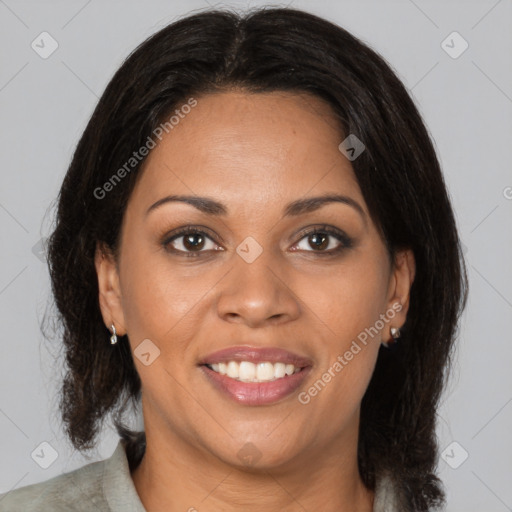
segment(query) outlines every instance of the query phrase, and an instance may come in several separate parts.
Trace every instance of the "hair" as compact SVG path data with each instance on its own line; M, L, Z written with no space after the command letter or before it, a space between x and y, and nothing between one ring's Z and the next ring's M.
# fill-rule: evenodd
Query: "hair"
M55 228L48 241L48 264L65 354L67 368L60 392L59 406L66 433L75 448L82 451L94 446L98 431L108 413L112 414L117 432L126 443L127 452L141 459L146 434L128 429L122 418L128 404L139 404L142 386L126 335L113 348L100 311L94 258L97 244L103 244L118 256L121 226L128 199L144 165L144 157L101 200L94 191L108 182L176 108L192 97L237 89L249 94L279 91L299 94L308 93L326 101L345 132L340 137L354 134L365 144L365 151L351 164L372 218L392 258L401 247L413 249L417 271L410 292L410 306L400 341L394 350L380 349L374 373L362 401L358 449L359 472L365 485L374 491L378 477L389 472L409 511L426 511L445 502L442 481L435 475L437 461L436 410L449 374L459 319L467 299L467 275L453 211L431 138L411 97L386 61L356 37L329 21L296 9L266 7L240 14L229 10L211 10L184 17L157 32L137 47L117 70L100 99L78 143L58 195Z

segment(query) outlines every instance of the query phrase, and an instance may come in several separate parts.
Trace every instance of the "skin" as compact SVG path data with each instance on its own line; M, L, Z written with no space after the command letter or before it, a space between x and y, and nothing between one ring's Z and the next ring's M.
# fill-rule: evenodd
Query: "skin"
M327 104L317 97L279 92L251 95L238 90L197 97L198 105L152 150L128 203L122 227L119 261L99 245L96 256L100 304L106 327L115 324L118 335L127 333L132 350L148 338L161 353L148 367L133 357L142 382L142 402L147 444L145 456L132 475L135 487L147 511L302 511L307 510L371 512L374 496L362 483L356 463L360 405L375 366L381 341L391 339L390 327L401 327L405 322L414 274L414 260L411 250L400 251L392 262L367 209L350 161L337 149L343 137ZM269 406L240 405L215 389L198 366L200 359L212 352L235 345L280 347L310 358L314 367L299 391ZM359 333L372 325L395 303L404 306L381 330L306 406L298 402L297 393L306 390L346 352ZM345 203L328 203L316 211L285 218L282 210L291 201L328 193L347 195L360 205L365 215ZM223 203L229 211L224 217L208 215L185 203L168 202L146 214L150 205L170 194L207 196ZM319 254L344 244L331 234L322 249L302 230L325 225L340 229L354 241L333 257ZM165 249L162 240L178 228L192 225L209 228L205 238L194 238L187 247L183 236L167 245L183 251L204 251L197 257L187 257ZM238 245L250 235L264 250L256 260L249 264L235 252ZM260 458L249 467L236 453L250 441L257 448Z

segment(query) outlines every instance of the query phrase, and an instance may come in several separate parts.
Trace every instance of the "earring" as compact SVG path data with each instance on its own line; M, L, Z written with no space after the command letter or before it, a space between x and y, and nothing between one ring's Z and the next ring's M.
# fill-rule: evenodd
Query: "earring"
M396 344L397 340L401 335L400 329L399 328L391 327L390 331L391 333L392 338L390 341L386 342L383 341L382 344L384 347L389 348Z
M117 343L117 337L115 327L113 323L111 326L113 333L111 337L110 336L110 341L112 345Z

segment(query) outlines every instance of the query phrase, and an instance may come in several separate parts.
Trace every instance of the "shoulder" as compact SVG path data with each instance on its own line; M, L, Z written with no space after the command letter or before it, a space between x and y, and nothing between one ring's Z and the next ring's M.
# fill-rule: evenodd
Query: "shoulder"
M100 461L91 463L73 471L57 476L46 481L22 487L0 495L0 511L5 512L36 512L53 511L57 512L72 511L76 512L94 509L104 510L105 506L101 483L106 461Z
M129 461L127 455L124 440L120 440L115 450L110 458L88 464L73 471L57 476L46 481L22 487L0 495L0 512L87 512L93 510L97 512L107 511L118 512L145 512L130 475Z

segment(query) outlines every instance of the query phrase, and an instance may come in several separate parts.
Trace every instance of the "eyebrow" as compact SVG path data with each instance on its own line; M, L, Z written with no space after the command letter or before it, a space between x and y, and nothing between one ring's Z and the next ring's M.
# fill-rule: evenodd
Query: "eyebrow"
M311 197L297 200L292 202L285 206L284 211L284 216L296 216L316 211L325 205L331 203L341 203L350 206L360 214L366 224L366 215L360 204L353 199L347 196L336 194L327 194L321 196ZM167 203L178 202L189 204L205 214L216 216L226 216L228 213L228 208L223 204L211 198L205 197L181 195L172 195L161 198L148 208L146 212L146 216L152 211Z

